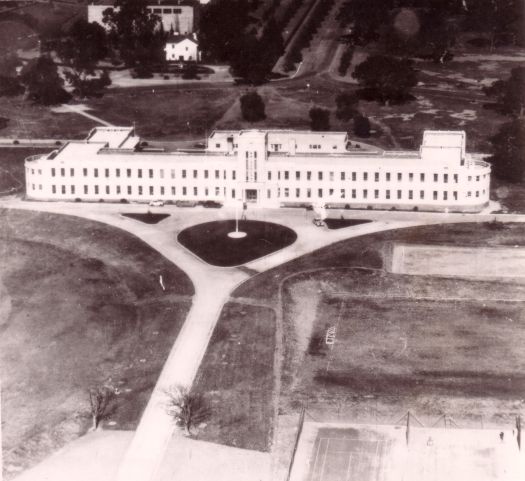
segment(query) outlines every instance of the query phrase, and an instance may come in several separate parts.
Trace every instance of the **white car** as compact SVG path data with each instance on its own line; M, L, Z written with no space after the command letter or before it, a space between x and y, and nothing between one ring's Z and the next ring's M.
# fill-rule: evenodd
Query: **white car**
M161 200L153 200L149 202L149 206L154 207L160 207L164 206L164 202Z

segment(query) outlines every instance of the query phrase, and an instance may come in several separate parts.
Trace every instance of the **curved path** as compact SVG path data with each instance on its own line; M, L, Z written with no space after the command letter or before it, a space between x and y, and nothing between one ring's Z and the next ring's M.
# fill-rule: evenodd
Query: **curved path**
M231 218L234 210L227 209L213 210L200 208L188 209L167 206L158 210L172 214L169 218L157 225L148 225L120 216L125 212L143 212L149 209L144 205L98 204L81 204L61 202L28 202L17 199L2 199L0 203L0 208L16 208L78 216L109 224L127 231L143 240L187 273L196 288L191 310L169 355L131 443L122 461L116 480L121 481L154 481L158 472L169 442L173 435L183 435L175 427L165 408L165 390L172 385L191 386L205 352L222 307L235 287L250 276L244 271L236 268L221 268L208 265L183 248L175 239L178 232L187 227L201 222ZM372 223L336 230L319 229L311 224L313 213L295 209L248 210L248 218L282 223L297 231L298 240L288 247L263 258L251 262L245 265L256 271L261 272L338 241L385 230L428 224L456 222L475 222L490 221L497 217L501 221L525 222L525 215L455 214L369 211L340 211L345 217L374 219ZM24 475L24 480L31 478Z

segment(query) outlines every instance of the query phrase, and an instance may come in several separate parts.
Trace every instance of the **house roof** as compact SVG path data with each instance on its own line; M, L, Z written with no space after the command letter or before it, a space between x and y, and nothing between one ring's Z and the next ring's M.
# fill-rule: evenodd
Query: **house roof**
M194 39L192 35L179 35L175 34L177 35L171 35L167 38L166 43L171 43L176 44L181 42L187 39L198 45L198 42Z

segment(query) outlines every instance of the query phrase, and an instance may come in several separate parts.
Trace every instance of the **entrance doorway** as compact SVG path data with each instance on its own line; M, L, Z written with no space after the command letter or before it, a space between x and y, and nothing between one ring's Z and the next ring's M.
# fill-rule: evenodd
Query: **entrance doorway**
M257 189L246 189L245 192L245 198L246 202L255 203L257 202Z

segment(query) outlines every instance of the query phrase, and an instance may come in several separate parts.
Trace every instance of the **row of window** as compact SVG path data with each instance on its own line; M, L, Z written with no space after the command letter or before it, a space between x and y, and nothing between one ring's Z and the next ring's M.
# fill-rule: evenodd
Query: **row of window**
M378 189L370 190L371 198L368 189L363 189L359 191L361 199L384 199L388 200L393 199L401 200L405 199L412 200L416 198L417 191L409 190L405 192L402 190L396 190L392 191L387 188L383 193ZM330 199L336 196L341 199L347 198L347 189L338 189L340 190L318 188L316 193L318 198L323 198L325 192ZM147 190L149 196L166 196L168 191L166 187L162 186L156 190L154 186L149 186ZM184 186L180 188L179 194L183 196L188 196L190 191L194 197L199 196L199 188L195 186L192 188ZM432 191L432 200L449 200L449 191ZM145 189L141 186L136 186L136 192L134 192L133 186L126 186L125 195L144 195ZM308 188L302 191L300 188L295 188L295 198L300 198L305 194L307 198L311 198L312 194L315 189ZM83 195L98 195L102 192L98 185L92 186L93 191L90 193L90 186L84 184L83 189ZM291 189L287 188L277 188L277 198L291 198ZM212 191L216 197L221 196L221 187L216 187L213 189L206 187L203 190L204 196L209 196ZM352 199L358 198L358 189L349 189L348 193ZM123 189L118 185L113 187L114 189L113 194L120 195L124 193ZM480 191L468 191L466 196L470 198L473 193L477 199L480 195ZM107 196L112 194L112 186L106 185L104 192ZM172 196L177 196L177 190L175 186L171 186L169 191ZM423 190L419 190L419 200L425 200L426 192ZM67 185L60 185L60 190L61 194L67 194ZM70 185L69 193L75 196L76 192L75 185ZM458 200L458 192L454 190L451 194L454 200ZM57 194L57 186L52 184L52 193ZM227 189L222 187L222 196L227 197ZM271 190L267 189L267 197L271 199ZM235 198L235 189L231 189L232 194L232 198ZM32 184L32 190L36 190L35 184ZM484 189L481 194L485 195L486 191ZM39 191L43 187L39 184Z
M425 182L427 177L425 173L421 173L417 176L413 173L404 174L399 171L396 175L397 181L407 180L412 183L417 177L420 182ZM311 181L313 177L313 171L295 171L295 181L305 180ZM358 181L358 172L353 172L349 173L341 171L337 177L342 181L349 180ZM147 174L148 178L155 178L155 169L142 169L140 168L135 170L137 178L143 178L143 174ZM392 173L386 172L382 179L381 172L373 172L373 181L378 182L383 179L387 182L391 181L393 177ZM211 171L205 168L202 173L204 179L208 179L213 174L215 179L221 179L221 170L217 169ZM175 169L158 169L159 178L163 179L169 175L172 179L176 178L176 173ZM181 178L188 178L191 173L193 179L199 178L199 170L195 169L192 170L182 169L180 173ZM114 176L120 178L122 172L128 178L133 177L133 169L129 168L125 169L116 168L114 171ZM446 173L441 175L437 173L432 174L433 182L438 182L449 183L450 176ZM97 179L102 172L106 178L111 177L111 169L107 168L102 169L93 168L93 176ZM287 170L283 171L276 171L277 180L291 180L291 172ZM51 172L52 177L57 176L58 169L61 177L65 177L68 169L64 168L56 169L52 167ZM485 179L487 174L482 175L468 176L466 180L479 182L481 178ZM326 178L330 181L336 181L336 172L330 170ZM369 172L359 172L360 180L369 181ZM317 180L322 181L325 179L325 172L321 171L317 171ZM458 174L453 174L451 177L453 183L458 183L459 179ZM75 177L75 168L69 168L69 177ZM274 174L272 171L267 171L267 178L270 182ZM82 168L82 176L88 177L88 168ZM231 180L236 180L236 170L231 170ZM222 170L222 178L227 180L227 169ZM41 175L42 171L38 168L38 174ZM35 170L31 169L33 176Z

